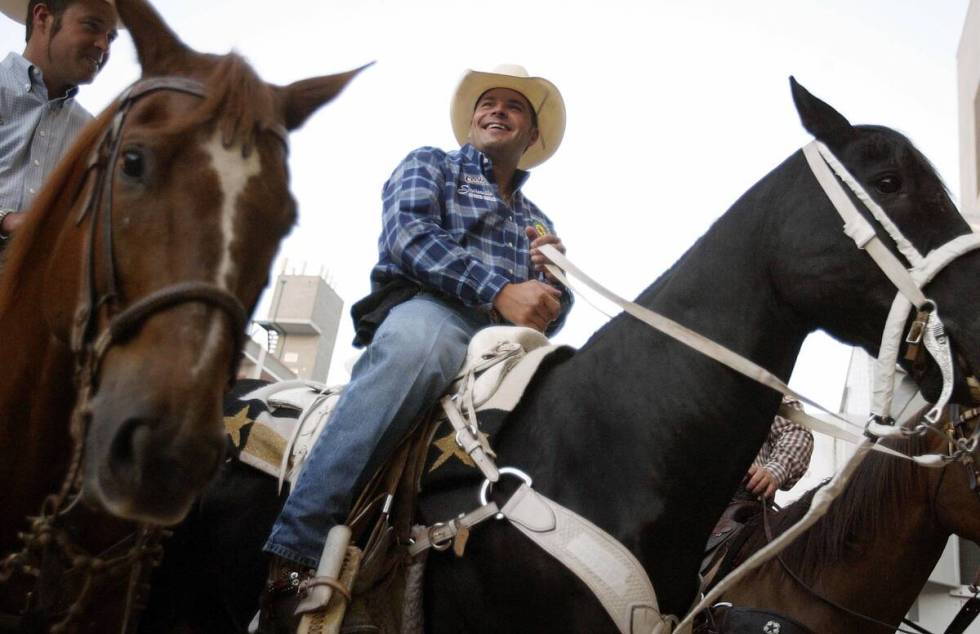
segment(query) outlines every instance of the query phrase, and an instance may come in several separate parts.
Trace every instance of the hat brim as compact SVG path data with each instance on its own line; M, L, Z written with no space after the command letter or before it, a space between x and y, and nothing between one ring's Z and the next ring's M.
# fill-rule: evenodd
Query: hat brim
M560 144L564 134L566 118L565 106L560 92L550 81L539 77L523 77L469 70L462 78L452 100L450 116L454 134L461 146L468 142L471 120L478 99L486 91L495 88L507 88L518 92L526 97L537 114L539 134L538 140L524 152L518 167L522 169L529 169L542 163L553 155Z
M0 13L2 13L12 20L22 25L26 24L27 15L29 0L0 0ZM124 30L124 26L118 18L118 13L116 26L117 30ZM110 4L115 8L115 0L103 0Z

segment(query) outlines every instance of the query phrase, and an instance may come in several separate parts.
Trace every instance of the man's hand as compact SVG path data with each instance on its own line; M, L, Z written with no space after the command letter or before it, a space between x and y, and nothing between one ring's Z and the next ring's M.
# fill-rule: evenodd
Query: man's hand
M744 486L751 494L768 499L773 498L778 487L778 485L772 474L763 467L759 467L754 464L750 467L747 476L747 480Z
M2 221L0 224L0 236L7 237L17 230L24 221L25 217L23 213L12 211L4 215Z
M530 243L530 250L532 262L536 271L545 273L548 279L558 282L544 266L551 262L539 251L539 247L548 244L553 245L557 250L563 254L566 252L565 248L561 240L558 236L551 234L540 235L534 227L526 227L525 231Z
M561 307L560 303L561 291L549 285L536 280L530 280L520 283L509 283L505 285L493 300L493 306L506 320L516 325L527 326L542 332L559 316Z

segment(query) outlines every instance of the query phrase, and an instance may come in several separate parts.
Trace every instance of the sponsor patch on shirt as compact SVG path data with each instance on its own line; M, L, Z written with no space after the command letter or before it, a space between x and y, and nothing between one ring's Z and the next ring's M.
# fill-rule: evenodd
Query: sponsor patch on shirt
M472 175L466 174L464 176L464 180L467 184L476 185L485 185L489 186L490 184L484 176L480 175Z
M490 189L484 189L473 187L467 184L462 184L457 189L458 194L474 198L490 201L496 201L496 194Z

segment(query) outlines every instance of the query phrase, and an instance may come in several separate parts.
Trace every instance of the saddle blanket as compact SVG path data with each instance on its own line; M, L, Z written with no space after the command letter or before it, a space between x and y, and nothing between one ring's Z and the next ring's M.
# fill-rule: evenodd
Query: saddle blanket
M300 472L306 457L325 426L345 386L329 387L313 381L295 380L268 384L257 380L239 380L225 401L224 424L233 452L243 462L279 479L280 483L294 481ZM516 407L526 387L544 361L559 351L564 358L572 353L572 348L551 345L545 336L531 328L494 326L482 330L475 335L468 348L467 359L448 392L467 408L472 407L481 426L489 415L495 424ZM454 455L466 464L469 459L466 453L439 446L438 451L447 459ZM437 410L436 417L444 414Z

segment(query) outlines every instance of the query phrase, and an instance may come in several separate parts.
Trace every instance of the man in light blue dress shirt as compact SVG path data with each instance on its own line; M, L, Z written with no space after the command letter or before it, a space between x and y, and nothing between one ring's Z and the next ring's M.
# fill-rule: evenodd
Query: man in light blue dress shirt
M0 0L0 11L20 23L26 23L26 45L23 55L11 51L0 64L0 239L6 239L23 220L26 211L43 184L80 131L93 118L75 99L79 85L91 83L108 59L110 46L117 33L117 17L114 5L110 0Z

